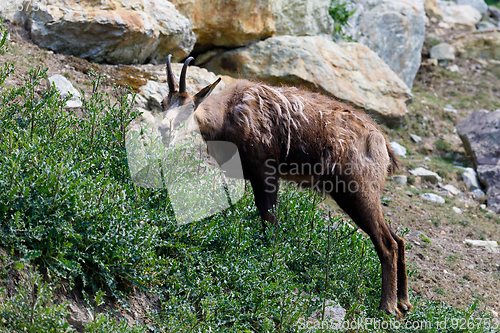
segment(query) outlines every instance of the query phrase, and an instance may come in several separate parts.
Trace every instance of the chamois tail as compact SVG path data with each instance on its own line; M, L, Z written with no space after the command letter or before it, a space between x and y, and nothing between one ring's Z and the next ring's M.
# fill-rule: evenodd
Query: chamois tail
M388 167L388 171L389 175L394 175L397 169L398 170L399 169L401 165L401 161L400 160L396 154L391 148L388 142L387 141L386 148L387 146L387 151L390 159L390 163Z

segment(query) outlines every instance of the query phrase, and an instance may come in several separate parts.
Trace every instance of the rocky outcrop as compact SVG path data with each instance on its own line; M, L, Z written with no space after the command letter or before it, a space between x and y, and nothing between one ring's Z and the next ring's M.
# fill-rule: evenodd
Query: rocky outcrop
M471 158L476 169L480 182L487 188L488 202L488 206L495 212L500 213L500 110L492 112L482 110L476 112L469 117L463 120L457 125L457 129L466 151Z
M453 43L453 44L459 56L463 58L480 58L500 60L500 27L486 30L476 31L457 37Z
M115 0L101 0L98 5L85 1L68 3L63 0L49 0L47 6L42 6L37 10L27 9L27 24L31 33L32 40L38 45L63 54L70 54L97 62L120 63L124 64L135 63L142 63L150 60L163 61L170 52L176 59L182 59L190 53L195 43L195 36L191 28L189 20L177 11L173 4L165 0L154 0L150 1L140 0L123 1Z
M294 0L290 1L280 0L249 1L225 0L172 0L178 10L190 19L197 37L197 44L204 48L214 46L237 47L275 35L308 35L329 34L333 33L333 20L328 13L330 0L318 0L308 1Z
M411 92L407 86L377 55L366 46L356 43L345 43L337 44L325 37L301 37L281 36L267 39L249 46L220 54L204 66L215 73L238 77L258 79L275 85L286 84L298 86L302 85L316 91L327 94L352 103L363 108L389 124L398 124L406 113L406 102L411 99Z
M378 54L401 79L411 88L416 74L421 62L421 53L425 35L425 12L422 0L409 0L405 1L393 0L353 0L356 10L349 22L350 27L346 27L346 33L362 44L366 45Z

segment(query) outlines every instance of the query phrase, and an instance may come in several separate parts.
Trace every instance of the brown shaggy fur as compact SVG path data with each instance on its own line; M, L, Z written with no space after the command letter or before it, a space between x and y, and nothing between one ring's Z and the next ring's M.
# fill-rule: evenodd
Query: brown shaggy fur
M393 314L398 318L403 318L412 307L408 299L406 270L403 239L397 236L386 223L382 212L381 195L386 177L398 167L398 160L388 144L386 137L375 123L361 110L326 96L293 87L275 87L260 83L241 80L219 93L205 98L207 87L192 98L183 98L185 104L178 112L193 112L205 141L230 141L238 147L245 179L250 180L255 197L255 203L263 219L274 224L276 219L270 212L277 200L278 178L296 181L330 195L358 226L370 236L381 262L382 270L382 291L380 310ZM167 105L175 93L166 98L163 105Z

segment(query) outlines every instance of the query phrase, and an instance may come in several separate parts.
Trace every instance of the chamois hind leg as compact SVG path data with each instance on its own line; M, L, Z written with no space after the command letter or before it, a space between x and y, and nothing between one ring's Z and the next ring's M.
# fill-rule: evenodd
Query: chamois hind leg
M340 206L352 219L360 228L368 234L374 246L381 263L382 275L382 285L381 300L379 310L393 315L397 318L404 318L405 314L400 311L397 304L397 276L398 244L393 237L389 228L384 219L381 204L381 200L379 194L367 193L361 190L355 193L340 193L336 194L332 193L332 196Z
M405 244L403 239L396 235L390 228L391 235L398 245L397 273L397 289L398 307L400 311L404 314L412 309L413 307L409 301L408 290L407 276L406 272L405 255Z
M273 225L276 223L276 219L272 213L270 212L275 204L277 200L278 184L278 177L274 175L268 175L260 177L252 177L250 180L252 186L255 199L255 203L260 213L262 220L262 226L265 231L266 225L265 221L267 221Z

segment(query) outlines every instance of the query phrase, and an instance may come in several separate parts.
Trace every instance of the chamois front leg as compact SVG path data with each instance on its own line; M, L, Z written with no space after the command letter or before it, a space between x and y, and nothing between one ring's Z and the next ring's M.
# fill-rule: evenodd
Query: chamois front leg
M260 213L262 220L262 226L264 231L266 228L266 221L273 225L275 224L276 220L275 216L270 212L276 203L277 199L278 185L278 179L277 174L272 173L274 174L258 175L253 176L250 180L252 186L255 199L255 203Z

